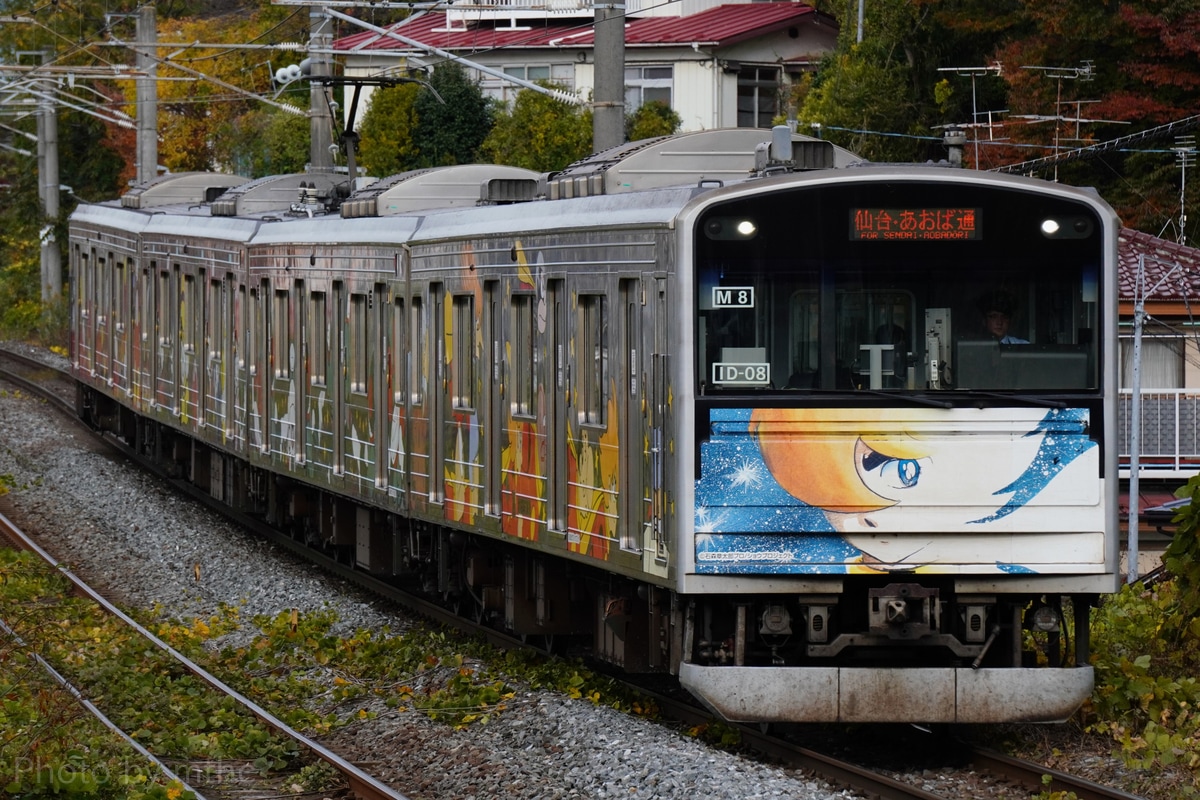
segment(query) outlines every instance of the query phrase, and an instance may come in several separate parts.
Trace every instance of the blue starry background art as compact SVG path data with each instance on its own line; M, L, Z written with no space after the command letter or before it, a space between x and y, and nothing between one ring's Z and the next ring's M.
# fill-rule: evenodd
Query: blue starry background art
M862 554L833 530L822 509L802 503L779 486L764 462L756 437L749 430L752 409L714 409L710 412L711 436L701 447L701 477L695 486L695 528L697 571L701 573L809 574L846 572L846 564L858 560Z

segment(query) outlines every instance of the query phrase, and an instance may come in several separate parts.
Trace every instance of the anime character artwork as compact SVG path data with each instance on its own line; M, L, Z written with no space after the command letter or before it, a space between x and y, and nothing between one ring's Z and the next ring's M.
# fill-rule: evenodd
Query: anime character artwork
M696 570L702 573L812 574L875 571L968 572L1035 572L1082 569L1079 564L1103 564L1103 513L1099 480L1098 447L1088 435L1087 409L763 409L712 409L709 440L701 446L701 473L695 487Z

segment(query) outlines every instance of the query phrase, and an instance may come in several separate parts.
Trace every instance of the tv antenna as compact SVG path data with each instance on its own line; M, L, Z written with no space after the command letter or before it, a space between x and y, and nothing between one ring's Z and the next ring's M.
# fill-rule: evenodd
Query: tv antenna
M1022 66L1022 69L1038 70L1043 71L1046 76L1057 81L1057 95L1055 107L1056 113L1055 117L1049 117L1030 115L1025 118L1035 121L1042 121L1055 120L1053 149L1056 154L1059 149L1060 128L1062 99L1062 84L1064 80L1092 81L1095 77L1094 66L1092 60L1085 60L1077 67ZM1054 168L1054 181L1057 182L1057 164Z
M972 93L972 123L968 126L953 126L956 127L969 127L974 128L979 126L979 113L977 109L977 102L976 83L978 78L989 75L1001 76L1002 72L1002 64L998 61L992 65L975 67L959 67L939 68L938 72L952 72L959 76L971 77ZM979 160L979 145L978 136L973 134L974 146L974 168L978 170ZM993 112L988 112L989 116L989 138L992 124L990 114Z

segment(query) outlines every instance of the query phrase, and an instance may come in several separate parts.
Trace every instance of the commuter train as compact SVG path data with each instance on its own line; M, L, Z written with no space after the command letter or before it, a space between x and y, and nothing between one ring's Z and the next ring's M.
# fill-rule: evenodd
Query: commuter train
M249 180L221 174L166 175L111 202L80 205L70 220L72 355L81 415L236 509L252 513L369 573L409 583L472 616L528 639L572 647L631 672L667 672L725 719L750 722L887 721L950 723L1065 720L1090 695L1089 609L1119 585L1117 523L1115 214L1095 193L1036 180L935 165L871 165L830 144L780 130L717 130L626 144L547 175L488 165L435 168L369 182L327 172Z

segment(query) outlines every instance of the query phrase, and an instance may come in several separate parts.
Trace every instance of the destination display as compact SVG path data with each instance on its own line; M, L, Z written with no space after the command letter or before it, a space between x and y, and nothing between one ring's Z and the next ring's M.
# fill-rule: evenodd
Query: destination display
M854 208L850 210L850 241L948 241L981 239L981 208Z

